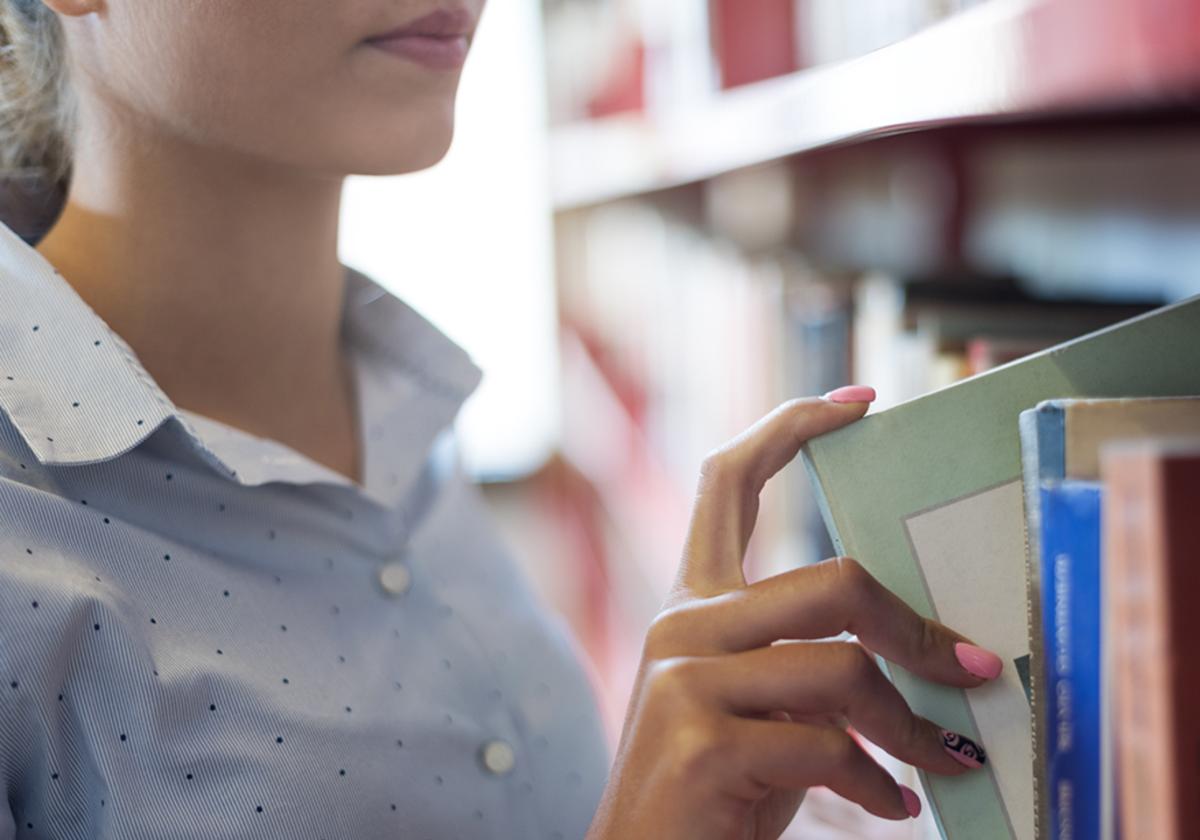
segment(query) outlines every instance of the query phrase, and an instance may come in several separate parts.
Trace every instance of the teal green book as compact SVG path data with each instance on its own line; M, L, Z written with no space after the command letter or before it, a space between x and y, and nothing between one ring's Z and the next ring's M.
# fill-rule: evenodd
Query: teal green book
M1031 606L1027 594L1025 517L1018 415L1044 400L1061 398L1179 396L1200 393L1200 296L1162 308L917 398L810 441L801 453L837 553L856 558L883 583L921 613L942 622L1001 655L1006 665L999 679L968 692L926 682L897 666L885 665L892 679L916 713L981 741L989 756L984 771L952 777L921 773L926 797L946 840L1033 840L1037 837L1031 707L1042 700L1029 694Z

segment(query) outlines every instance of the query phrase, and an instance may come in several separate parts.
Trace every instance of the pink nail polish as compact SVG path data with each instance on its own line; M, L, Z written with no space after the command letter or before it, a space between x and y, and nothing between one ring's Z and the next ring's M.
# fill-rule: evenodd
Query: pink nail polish
M912 789L904 785L900 785L901 792L906 810L910 817L915 818L921 813L922 807L919 797Z
M972 769L979 769L986 761L986 754L982 747L970 739L948 730L942 729L943 745L945 751L958 762Z
M954 648L956 657L963 668L973 675L988 680L995 679L1001 672L1003 663L999 656L980 647L960 642Z
M844 386L826 394L821 398L827 401L839 403L873 402L876 398L876 393L873 388L866 386Z

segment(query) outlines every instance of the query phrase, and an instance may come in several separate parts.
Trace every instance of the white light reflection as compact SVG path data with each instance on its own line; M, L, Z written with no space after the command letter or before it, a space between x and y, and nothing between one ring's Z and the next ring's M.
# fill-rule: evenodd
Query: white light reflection
M459 421L463 458L468 470L477 477L494 478L520 475L538 467L558 439L558 365L549 197L546 170L545 107L538 3L493 1L484 13L464 73L459 94L455 142L446 158L428 171L395 177L351 177L346 185L341 223L341 259L365 272L426 316L471 354L486 373L477 393L466 403Z

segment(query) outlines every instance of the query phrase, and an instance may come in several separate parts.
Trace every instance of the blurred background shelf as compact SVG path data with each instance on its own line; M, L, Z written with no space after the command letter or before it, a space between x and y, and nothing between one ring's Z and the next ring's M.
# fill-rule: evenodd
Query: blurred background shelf
M585 571L558 566L559 580L605 580L582 614L601 668L611 728L617 731L644 630L671 584L703 456L786 399L822 393L845 383L874 385L878 411L1200 290L1200 4L1187 0L573 0L543 0L547 67L549 211L552 215L563 409L559 453L578 480L571 518L597 537ZM752 581L834 554L801 470L792 465L766 486L744 568ZM930 838L938 835L930 820L907 826L887 825L817 790L810 797L790 836L834 838ZM880 753L877 758L902 778L910 771Z
M484 385L466 406L459 425L467 468L479 480L507 538L548 604L566 618L594 669L598 695L614 746L647 628L673 581L703 457L782 402L855 382L875 386L880 410L1200 290L1200 2L1186 0L520 0L488 4L462 83L456 141L445 161L430 171L387 179L352 179L346 202L346 257L377 276L468 348L485 371ZM833 553L801 468L792 464L766 486L744 567L750 581L820 560ZM890 824L815 789L790 835L808 840L924 840L937 836L931 820ZM911 769L877 755L903 782L918 785Z
M1001 121L1079 120L1154 112L1191 116L1200 96L1200 6L1186 0L994 0L945 19L901 41L856 58L802 70L699 97L658 114L634 113L571 122L554 127L550 140L552 196L557 208L570 208L681 185L754 164L834 144L866 140L901 132Z

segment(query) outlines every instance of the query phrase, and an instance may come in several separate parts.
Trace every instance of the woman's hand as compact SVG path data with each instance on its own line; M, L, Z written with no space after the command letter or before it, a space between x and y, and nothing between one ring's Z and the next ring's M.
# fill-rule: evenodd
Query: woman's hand
M741 564L758 512L758 495L768 479L793 459L804 441L863 417L874 394L868 389L842 389L823 398L790 400L705 459L677 582L650 629L611 776L587 840L777 838L791 820L808 786L824 785L882 818L903 819L920 812L916 793L900 785L861 748L847 725L901 760L939 774L961 774L985 760L979 747L914 714L873 660L873 652L926 679L961 688L974 687L999 674L1000 660L937 622L922 618L878 583L854 559L838 558L747 585ZM814 641L844 632L855 634L860 642Z

